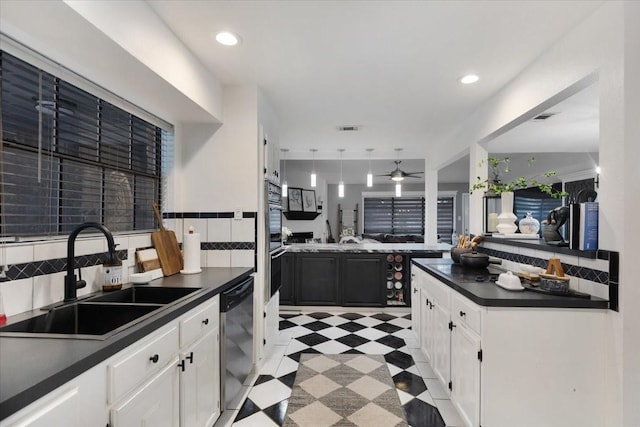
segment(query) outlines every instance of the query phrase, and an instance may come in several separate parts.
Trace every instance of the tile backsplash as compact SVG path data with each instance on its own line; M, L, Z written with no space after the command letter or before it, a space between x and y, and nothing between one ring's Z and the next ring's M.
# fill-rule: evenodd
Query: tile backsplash
M478 247L479 251L491 256L502 259L502 268L514 271L520 271L520 265L532 265L543 268L547 266L549 258L553 257L560 258L563 269L566 275L571 277L570 285L572 289L605 299L612 300L609 286L611 281L610 272L613 259L606 260L575 256L522 247L507 245L491 242L484 242ZM617 261L613 263L617 269Z
M66 238L52 240L26 243L10 243L0 247L0 262L5 268L0 279L0 289L2 293L5 310L8 316L32 310L61 301L64 294L64 277L66 273L66 260L67 242ZM243 212L243 219L233 219L233 212L206 212L204 213L176 213L164 214L164 224L167 229L175 231L178 242L182 242L184 232L191 226L201 235L201 267L256 267L256 255L257 217L256 212ZM102 286L102 264L106 259L106 240L102 237L88 237L78 236L75 247L76 274L81 267L82 279L87 282L87 287L78 290L78 296L100 291ZM123 281L128 283L130 274L138 271L135 261L135 250L152 247L150 233L137 233L135 234L114 236L118 257L123 263Z

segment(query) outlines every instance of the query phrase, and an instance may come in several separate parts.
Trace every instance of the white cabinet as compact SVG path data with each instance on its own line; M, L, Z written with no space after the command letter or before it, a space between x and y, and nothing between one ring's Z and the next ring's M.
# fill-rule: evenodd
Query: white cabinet
M106 399L106 379L104 373L105 363L93 368L0 422L1 427L42 427L59 426L72 427L103 426L108 423L108 413L104 403Z
M451 398L467 426L478 426L480 419L480 341L480 337L472 331L463 323L459 323L453 327L451 342L451 381L452 387L451 394Z
M181 427L210 427L220 415L220 356L219 333L219 299L217 295L208 302L184 315L179 322L180 326L180 342L181 348L179 365L180 375L180 405Z
M94 426L125 427L135 426L172 427L211 427L220 415L220 355L219 332L219 297L216 296L165 325L26 407L0 422L0 427L31 427L52 426L79 427Z
M421 347L430 362L433 370L447 389L450 379L450 358L451 346L450 315L450 297L448 289L428 276L423 272L417 272L416 276L421 277L422 291L422 302Z
M154 374L172 360L177 354L179 342L179 333L176 325L169 325L165 327L119 353L113 361L108 364L109 392L109 402L114 403L128 393L139 387L145 379Z
M422 303L420 288L420 279L422 278L422 274L416 271L416 267L412 265L411 270L411 311L412 329L418 344L421 344L421 327L422 323L421 319Z
M279 306L280 294L279 291L273 295L269 301L265 306L265 314L264 331L265 347L274 345L278 335L279 329Z
M220 414L220 388L219 355L219 336L218 329L210 332L195 343L185 351L181 352L180 393L180 401L181 427L200 427L211 426Z
M434 371L444 386L448 387L451 380L451 373L450 369L451 365L451 332L449 328L450 316L446 306L436 302L431 309L433 313L433 337L432 358L431 363Z
M607 424L605 400L601 392L606 382L606 364L601 347L606 338L606 310L558 308L480 306L422 270L415 269L414 273L421 285L421 346L443 386L450 390L451 401L467 427L489 426L494 427L563 427L567 426L600 427Z
M119 353L108 363L111 427L145 426L210 427L220 415L219 303L220 297L216 296Z
M133 393L129 395L111 409L111 427L144 427L148 426L161 427L179 427L178 391L178 372L176 368L178 358L174 356L165 367Z
M265 170L264 169L265 178L275 182L280 182L280 153L279 144L272 138L271 138L263 132L262 126L260 126L260 131L263 136L263 146Z

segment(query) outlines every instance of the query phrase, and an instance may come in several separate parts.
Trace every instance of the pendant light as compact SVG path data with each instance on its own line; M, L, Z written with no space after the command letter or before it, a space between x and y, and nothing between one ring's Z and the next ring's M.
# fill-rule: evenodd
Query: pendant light
M340 153L340 179L338 187L338 197L343 199L344 195L344 191L343 172L343 168L342 153L346 150L344 149L337 149Z
M310 183L311 187L314 188L316 187L316 183L317 177L315 170L315 154L317 151L317 149L309 149L312 153L313 163L311 174L311 178Z
M396 182L395 189L395 197L401 197L402 190L401 187L401 182L404 178L403 176L397 177L392 176L392 180ZM395 148L395 150L397 154L397 160L399 160L399 155L402 150L402 148Z
M286 154L289 150L284 148L280 150L283 154L283 181L281 190L282 192L282 197L286 198L287 197L288 189L288 185L286 179Z
M367 187L372 187L373 185L373 177L371 169L371 152L374 150L371 148L369 148L365 150L368 152L369 156L369 167L367 175Z

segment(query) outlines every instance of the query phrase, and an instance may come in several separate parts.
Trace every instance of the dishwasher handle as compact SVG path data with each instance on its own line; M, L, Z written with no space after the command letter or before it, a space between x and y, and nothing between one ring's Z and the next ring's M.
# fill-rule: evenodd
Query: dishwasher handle
M249 296L253 294L254 286L254 280L252 277L245 280L245 281L226 291L221 294L221 312L227 312L241 303Z

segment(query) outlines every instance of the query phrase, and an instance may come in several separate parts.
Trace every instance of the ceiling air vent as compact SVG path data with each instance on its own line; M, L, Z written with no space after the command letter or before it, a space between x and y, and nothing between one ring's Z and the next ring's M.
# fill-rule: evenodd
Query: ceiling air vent
M360 131L360 126L356 125L344 125L342 126L338 126L338 130L342 132Z
M543 113L533 118L533 120L537 121L541 121L546 120L551 117L557 114L558 113Z

